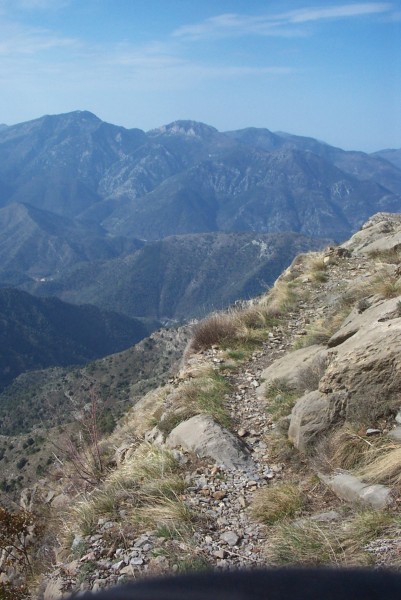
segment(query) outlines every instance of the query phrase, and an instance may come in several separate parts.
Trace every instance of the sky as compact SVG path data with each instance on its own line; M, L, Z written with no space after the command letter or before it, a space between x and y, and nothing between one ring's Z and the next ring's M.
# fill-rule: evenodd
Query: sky
M189 119L204 122L222 131L252 127L260 127L313 137L342 148L372 152L382 148L401 148L401 1L378 2L285 0L0 0L0 122L9 125L43 116L87 109L103 120L129 128L152 129L179 119Z

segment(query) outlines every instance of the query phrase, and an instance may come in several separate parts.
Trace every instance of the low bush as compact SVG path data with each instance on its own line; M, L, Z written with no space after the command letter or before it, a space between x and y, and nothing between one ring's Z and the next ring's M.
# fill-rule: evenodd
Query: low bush
M237 339L238 331L238 323L234 314L224 313L216 313L201 321L193 327L191 345L191 350L196 351L207 349L214 345L223 345L227 346L231 344Z

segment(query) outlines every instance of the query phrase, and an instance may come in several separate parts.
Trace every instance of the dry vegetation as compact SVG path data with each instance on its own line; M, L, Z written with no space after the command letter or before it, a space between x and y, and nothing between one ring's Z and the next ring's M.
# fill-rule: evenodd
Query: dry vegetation
M255 495L251 509L252 515L258 520L267 525L271 525L279 521L293 517L303 508L306 503L306 499L298 484L294 483L280 483L275 485L262 487Z
M391 513L371 511L366 510L352 515L344 520L327 523L307 519L296 522L283 522L276 526L271 535L267 549L267 558L274 564L288 564L310 566L326 565L342 567L359 566L367 566L374 563L374 557L368 552L367 544L380 536L396 536L395 528L396 520Z
M94 534L99 517L106 517L121 524L121 529L131 526L138 533L150 527L155 528L162 527L167 528L173 535L182 536L191 531L197 520L196 515L189 510L180 497L186 487L180 467L170 451L164 448L143 442L135 452L106 478L103 484L74 503L70 521L65 525L64 538L67 551L75 534L86 535ZM123 516L119 511L124 510Z
M167 436L173 428L183 421L198 414L206 414L211 416L223 426L229 427L231 423L230 417L224 406L224 398L229 390L229 384L224 378L211 368L206 371L204 369L199 376L188 380L179 385L173 396L173 404L158 423L159 429Z

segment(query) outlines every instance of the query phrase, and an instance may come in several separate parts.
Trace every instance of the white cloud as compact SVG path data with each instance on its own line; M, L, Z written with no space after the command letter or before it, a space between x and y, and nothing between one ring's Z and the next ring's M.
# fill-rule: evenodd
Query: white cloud
M357 4L334 6L323 8L310 9L310 8L292 11L287 14L290 21L294 23L299 23L329 19L336 19L362 16L386 12L391 9L391 4L387 3L357 3Z
M279 36L287 37L303 35L302 30L293 27L305 23L331 19L344 19L389 12L393 6L386 2L374 2L372 3L364 3L336 5L326 7L306 8L275 14L267 14L259 16L251 16L233 13L228 13L209 18L199 23L183 26L173 31L173 36L177 38L196 40L213 37L226 37L248 35Z
M33 55L44 51L65 48L71 49L81 46L77 40L60 35L54 33L45 29L26 27L13 23L3 23L0 24L0 55Z

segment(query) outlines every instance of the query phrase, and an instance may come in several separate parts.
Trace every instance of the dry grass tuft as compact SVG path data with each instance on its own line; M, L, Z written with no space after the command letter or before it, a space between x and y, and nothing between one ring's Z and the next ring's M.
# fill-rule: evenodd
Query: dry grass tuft
M366 455L371 451L372 443L364 437L358 434L354 428L348 424L343 427L334 433L330 440L328 452L329 456L328 459L330 464L333 468L348 469L354 469L366 460Z
M268 486L262 488L255 493L254 499L251 508L251 512L254 517L265 524L271 525L278 522L292 517L305 506L306 500L299 486L291 483L281 483L276 485Z
M369 461L366 465L359 469L358 474L366 481L372 483L379 483L397 487L401 485L401 446L396 444L388 444L387 447L377 449L375 458Z
M397 265L401 263L401 246L396 246L385 250L373 250L368 253L369 258L376 261L384 262L390 264L395 264Z
M285 522L278 525L269 537L269 544L267 548L267 558L271 564L280 565L301 565L310 567L324 565L339 566L344 562L341 550L341 543L332 530L328 525L315 522L311 520L307 520L302 523L291 523Z
M321 344L322 345L326 344L336 330L333 324L324 319L319 318L314 321L311 325L307 327L307 334L297 339L294 348L297 349L317 344Z
M230 386L226 379L210 367L203 375L186 381L180 385L175 394L175 401L170 410L158 424L158 427L167 435L176 426L181 422L197 414L207 414L211 416L222 425L229 428L231 424L231 419L224 405L225 395L229 392Z
M293 284L278 280L268 294L262 301L266 306L271 316L279 317L284 315L295 307L298 300L298 296L295 292Z
M192 351L197 351L209 348L214 345L230 345L236 340L238 332L238 324L234 314L227 313L215 313L195 325L193 329L192 338L190 347Z
M120 522L119 509L124 506L125 514L125 522L130 522L139 531L150 526L166 525L173 531L185 532L196 519L195 515L183 502L180 498L186 487L177 462L170 451L165 448L144 443L130 457L108 476L103 485L74 503L71 513L71 520L65 525L64 539L71 540L71 531L87 535L94 533L99 517L111 517L115 522Z
M386 299L393 298L401 295L401 278L389 273L383 273L373 281L373 285L374 293L378 294L381 298Z
M310 519L292 523L284 522L276 526L269 538L267 553L269 561L274 564L287 565L319 566L324 565L343 567L356 566L367 566L374 562L374 557L366 549L367 544L380 536L390 533L394 525L394 517L391 513L372 511L358 513L347 520L341 522L327 523L319 523Z
M270 414L275 421L290 414L297 400L300 396L300 393L289 386L285 379L274 379L266 388L265 396L267 401L266 411Z

